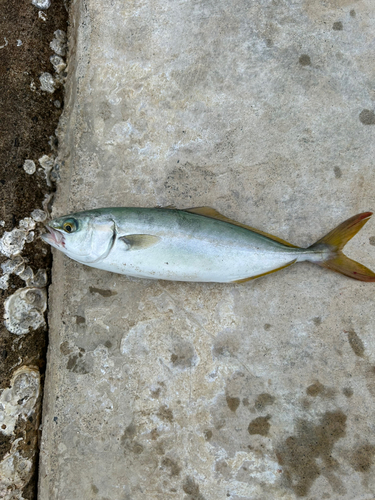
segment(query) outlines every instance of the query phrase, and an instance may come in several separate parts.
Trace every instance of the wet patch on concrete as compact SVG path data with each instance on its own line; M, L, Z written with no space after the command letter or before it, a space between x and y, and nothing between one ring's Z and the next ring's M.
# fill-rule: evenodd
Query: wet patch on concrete
M359 119L363 125L375 125L375 115L374 111L366 109L363 109L359 115Z
M248 430L249 434L253 435L257 434L263 436L267 436L269 432L271 426L269 422L269 421L271 417L272 416L268 415L264 417L258 417L251 421L248 427Z
M338 21L333 23L332 29L336 31L342 31L343 29L343 23L340 21Z
M229 408L232 412L236 412L237 409L240 404L240 399L237 397L230 397L228 394L226 397L226 401Z
M240 346L240 342L238 336L234 334L227 332L222 332L217 335L214 341L212 349L212 353L214 357L221 357L236 356L239 350Z
M181 467L176 461L169 457L166 456L161 459L161 466L169 471L171 477L172 476L177 476L179 475L181 471Z
M174 419L172 410L165 405L161 405L163 406L160 406L158 411L157 414L158 417L169 422L172 422Z
M341 178L342 176L342 172L340 168L341 167L335 166L334 169L334 174L337 179Z
M311 65L311 61L310 56L306 54L302 54L299 58L299 64L302 66L309 66Z
M200 490L199 485L192 476L187 476L184 481L182 485L183 490L188 496L187 500L205 500L204 496L200 493Z
M348 398L352 397L354 393L353 389L350 387L344 387L342 391L344 395Z
M349 343L355 355L359 357L364 357L365 351L364 345L361 339L354 330L351 330L347 332L347 334Z
M114 295L117 295L117 292L109 290L102 289L95 287L90 286L89 289L90 293L94 294L98 294L103 297L110 297Z
M325 386L318 381L317 381L310 385L306 388L306 394L311 397L316 398L317 396L321 396L325 398L332 398L336 395L336 390L332 388Z
M185 369L192 367L195 364L196 358L194 347L190 342L180 339L175 341L173 346L171 355L170 360L173 366L178 368Z
M66 369L74 373L85 375L92 371L92 359L85 353L84 349L80 348L78 353L71 354L68 360L66 365Z
M369 391L371 395L375 398L375 366L371 365L369 365L366 370L366 384Z
M354 470L358 472L364 473L368 473L374 463L375 451L375 444L363 444L355 449L352 453L350 457L350 463Z
M275 401L275 397L268 393L263 393L258 395L255 401L254 406L257 411L261 411L263 410L268 406L272 405Z
M297 496L306 496L314 482L321 474L333 471L338 468L338 463L332 455L334 446L339 439L345 436L346 430L346 424L347 416L340 410L333 412L326 412L323 416L318 424L304 419L296 420L295 435L288 437L281 446L279 446L276 452L279 464L283 467L283 476L285 480L285 484L294 491Z

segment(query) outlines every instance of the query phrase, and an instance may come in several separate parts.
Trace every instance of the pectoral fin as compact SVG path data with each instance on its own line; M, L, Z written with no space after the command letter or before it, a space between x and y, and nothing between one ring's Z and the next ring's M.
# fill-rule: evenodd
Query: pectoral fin
M148 248L156 244L161 239L157 236L145 234L130 234L132 235L127 235L117 238L122 241L127 246L126 250L136 250Z
M220 213L216 210L210 207L199 207L186 209L184 211L223 221L232 224L249 230L273 240L287 246L294 248L298 248L298 247L276 236L270 234L249 226L228 218Z
M242 283L270 274L283 269L290 266L296 262L297 260L298 259L294 259L294 260L278 268L261 274L254 276L238 280L235 280L234 283Z

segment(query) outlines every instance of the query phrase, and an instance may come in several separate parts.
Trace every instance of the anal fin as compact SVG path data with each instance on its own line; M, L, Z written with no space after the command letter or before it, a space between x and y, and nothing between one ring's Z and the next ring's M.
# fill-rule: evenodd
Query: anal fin
M288 267L294 264L297 260L298 259L294 259L294 260L276 269L263 273L258 275L245 278L238 280L233 281L233 283L244 283L248 281L256 279L260 277L268 275Z

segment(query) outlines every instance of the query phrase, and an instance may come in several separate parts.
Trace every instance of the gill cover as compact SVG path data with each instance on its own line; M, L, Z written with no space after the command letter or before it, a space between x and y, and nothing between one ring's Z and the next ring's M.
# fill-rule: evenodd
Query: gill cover
M85 264L93 264L107 257L113 247L116 237L116 229L114 221L110 218L84 213L79 214L73 214L53 220L49 223L47 227L52 235L44 235L43 239L72 259Z
M99 221L92 220L92 229L90 232L90 251L81 262L90 263L94 263L105 259L109 254L112 249L116 239L116 228L113 220Z

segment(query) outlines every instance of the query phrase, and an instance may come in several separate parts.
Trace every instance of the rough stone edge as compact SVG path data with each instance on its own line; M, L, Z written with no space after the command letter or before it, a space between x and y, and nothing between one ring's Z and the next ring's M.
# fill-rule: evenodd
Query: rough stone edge
M85 61L77 61L77 48L82 40L90 30L90 22L86 0L72 0L69 7L68 52L66 61L67 65L67 75L65 85L65 92L64 109L61 115L56 132L59 141L58 156L61 167L61 182L57 186L55 197L58 206L67 206L69 197L70 177L70 166L75 153L74 149L76 126L75 100L79 86L79 77L83 76ZM49 453L49 447L54 445L49 442L49 431L54 423L53 416L55 389L58 384L59 375L54 364L54 357L52 353L54 347L53 340L55 336L53 332L57 332L61 325L59 318L61 318L61 303L59 299L64 282L56 278L63 276L63 255L57 252L53 254L51 276L51 283L48 289L48 312L49 340L42 406L42 417L40 447L38 470L39 474L38 481L38 499L42 500L44 498L50 500L55 497L53 483L49 480L56 482L57 469L50 475L52 466Z

